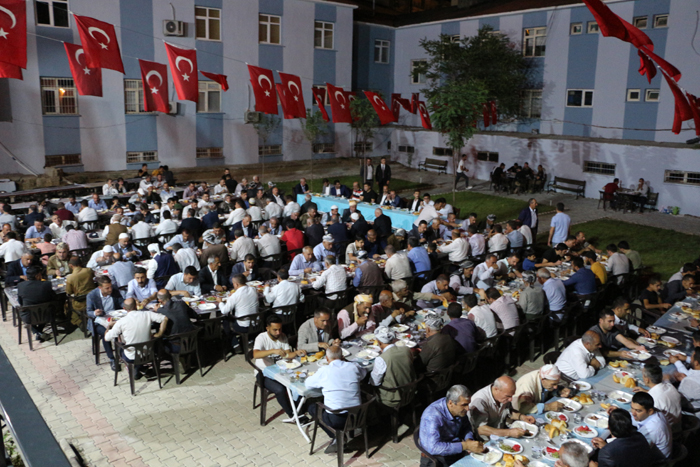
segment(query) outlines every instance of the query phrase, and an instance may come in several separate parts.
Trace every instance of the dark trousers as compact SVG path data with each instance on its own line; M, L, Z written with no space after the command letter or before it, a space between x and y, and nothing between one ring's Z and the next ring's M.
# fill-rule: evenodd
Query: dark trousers
M238 324L237 320L234 319L230 320L224 320L224 331L227 336L231 339L231 345L234 349L239 346L239 341L236 333L247 333L249 329L248 327L243 327Z
M464 179L465 181L465 187L466 189L469 185L469 179L466 173L457 173L455 177L454 184L455 190L460 179Z
M143 365L134 365L134 377L136 377L142 371ZM121 351L121 356L124 361L128 363L134 363L134 361L129 358L125 355L123 348ZM110 346L110 352L111 350L111 344Z
M347 413L343 414L333 414L326 412L328 411L323 410L321 416L323 422L332 427L337 429L341 429L345 426L347 418ZM318 404L312 404L309 408L309 414L316 418L318 408ZM319 424L320 427L327 433L330 438L335 438L335 432L328 429L323 425Z
M21 312L20 315L20 319L26 324L30 324L31 320L30 319L30 312ZM42 333L45 326L46 325L39 325L37 326L32 326L32 330L36 336Z
M105 353L110 360L114 360L114 357L112 343L109 341L105 340L104 336L107 331L102 325L95 323L95 331L98 336L102 339L103 346L105 351Z
M289 418L293 417L294 414L288 394L285 386L275 380L265 377L260 370L256 376L259 382L269 391L275 394L277 400L280 405Z
M465 453L449 456L432 456L444 465L452 465L460 459L465 456ZM420 467L438 467L433 461L423 455L421 455Z

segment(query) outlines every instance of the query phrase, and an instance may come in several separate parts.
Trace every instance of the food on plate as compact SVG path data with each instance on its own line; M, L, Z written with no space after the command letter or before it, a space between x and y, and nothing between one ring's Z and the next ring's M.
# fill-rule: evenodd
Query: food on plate
M612 405L608 403L602 403L600 404L601 408L602 408L606 410Z
M636 382L634 378L627 376L629 377L623 377L621 382L623 383L626 388L633 388L637 386Z
M545 425L544 429L547 434L550 438L550 439L560 435L567 431L568 426L566 422L561 420L552 420L550 424Z
M319 359L314 355L309 355L306 357L306 361L309 363L312 363L317 361ZM302 362L303 363L304 363L303 359Z
M547 446L545 449L546 456L551 458L554 459L559 459L559 450L555 448Z
M325 352L326 351L322 350L318 352L313 356L317 359L320 359L324 357L325 356Z
M522 448L518 443L514 443L512 446L505 443L506 442L501 442L498 447L505 453L514 453L521 452ZM508 455L509 454L504 454L504 460L506 455Z
M592 430L588 427L584 425L583 425L576 428L575 431L582 434L589 434L593 433L593 430Z
M308 285L309 283L309 281L305 279L304 279L299 282L303 285Z
M693 311L693 309L691 307L687 306L682 306L681 309L684 312L689 313Z
M609 363L611 367L616 368L625 368L628 366L628 362L626 361L618 360L616 361L612 361Z
M303 365L303 363L307 363L308 361L308 357L306 356L302 356L301 358L300 356L300 361Z
M673 348L676 347L677 344L673 342L663 341L665 340L660 340L659 339L658 344L663 345L669 348Z
M664 359L659 361L660 365L665 366L669 365L670 363L671 362L667 359Z
M572 400L573 400L580 403L584 405L590 405L594 403L593 399L587 394L586 393L582 393L578 395L573 397Z
M507 453L503 455L502 461L501 461L494 465L497 467L514 467L516 461L520 461L522 464L527 465L530 463L529 459L525 456L518 454L515 455Z

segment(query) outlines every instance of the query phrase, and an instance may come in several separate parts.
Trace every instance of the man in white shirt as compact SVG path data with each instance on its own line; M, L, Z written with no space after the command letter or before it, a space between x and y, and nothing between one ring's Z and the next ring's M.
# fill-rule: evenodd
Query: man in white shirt
M166 211L167 212L163 212L160 224L159 224L154 233L156 236L170 234L177 232L178 227L177 223L170 218L172 217L171 213Z
M229 324L225 326L225 330L230 337L232 346L235 352L239 347L239 342L235 333L247 333L250 322L248 319L243 319L247 316L258 312L258 294L256 288L247 286L247 281L245 275L239 274L232 277L233 293L228 298L226 302L222 304L222 299L217 297L221 313L224 315L232 315L237 319L232 319L224 322Z
M256 199L250 199L249 202L250 206L247 210L248 215L250 216L252 221L259 221L263 220L262 216L262 212L261 208L257 206L257 202Z
M497 325L494 313L491 310L488 304L478 305L478 298L474 293L463 296L463 304L467 318L474 322L475 325L484 332L486 338L494 337L498 331Z
M382 188L382 193L380 199L378 203L381 206L389 205L391 204L390 191L388 185L384 185Z
M182 272L188 267L194 267L196 271L199 271L201 267L195 251L193 248L186 247L176 243L172 248L173 256L179 267Z
M172 198L177 198L177 195L175 190L169 186L168 182L164 182L163 187L160 193L160 196L163 203L165 203Z
M170 291L171 295L177 295L186 297L201 296L202 294L198 279L197 269L192 266L188 266L183 272L172 275L168 281L167 285L165 287L166 290Z
M663 371L659 365L646 364L642 371L642 376L644 385L650 388L648 391L639 386L633 388L633 392L646 392L653 397L653 405L656 410L664 414L672 428L672 431L680 431L682 414L681 403L681 396L677 389L671 384L663 381Z
M497 264L497 255L489 254L484 262L476 266L473 273L475 283L478 288L486 290L494 285L494 276L499 272L500 268L499 264Z
M525 241L525 245L529 245L533 244L533 236L531 228L527 225L521 224L518 230L523 236Z
M454 189L457 190L457 185L460 179L465 179L465 189L471 188L469 185L469 179L467 173L470 170L466 167L467 163L467 154L462 154L461 159L458 165L455 176L454 185Z
M675 365L679 371L677 371L674 375L677 380L680 380L680 384L678 388L679 393L685 397L696 409L700 409L700 353L694 351L690 359L690 369L686 370L683 366L682 362L677 360L677 358L670 358L671 361L675 361ZM696 412L696 416L700 413L700 412ZM680 371L682 367L684 371Z
M617 246L611 243L606 248L608 256L607 264L606 268L611 276L617 276L629 273L630 266L630 262L627 256L619 252ZM622 281L623 277L617 277L618 283Z
M583 336L572 343L561 353L556 363L556 365L564 375L574 380L586 379L596 374L599 369L605 366L605 360L600 353L601 343L600 335L590 330L585 332Z
M139 189L143 191L144 193L147 192L148 187L153 185L152 184L151 179L151 175L147 175L142 179L139 184Z
M283 211L283 217L287 217L291 216L292 213L301 211L300 205L294 201L293 201L291 196L287 195L285 198L287 199L287 203L284 208Z
M630 409L633 424L644 436L652 447L653 453L658 449L665 459L670 459L672 452L672 441L671 428L667 420L662 413L655 409L653 397L648 394L643 392L639 392L633 396Z
M287 270L282 267L277 274L278 284L271 288L267 284L263 291L265 301L271 306L275 308L297 304L305 301L305 297L298 283L289 281L289 274Z
M458 229L452 230L452 242L451 244L440 247L440 253L448 253L448 260L453 263L460 263L466 259L469 255L469 243L466 238L462 238L461 233Z
M446 219L449 214L454 212L452 206L446 202L446 199L441 197L435 201L434 206L441 218Z
M422 202L420 196L420 191L416 190L415 192L414 190L414 197L410 202L408 208L410 212L417 212L421 210L421 206Z
M334 300L338 297L333 293L346 290L347 286L347 276L344 267L337 265L335 257L330 255L324 259L326 270L313 283L313 288L319 290L325 286L325 291L326 297L330 300Z
M88 207L88 202L84 199L81 203L80 211L78 214L78 222L82 223L83 222L88 222L97 221L98 217L96 210L92 208Z
M153 279L148 279L146 269L137 266L134 271L134 279L128 282L128 286L126 294L127 299L132 298L143 307L155 299L158 291L155 283Z
M283 213L283 209L280 205L269 198L266 198L265 212L264 219L268 220L273 217L280 218Z
M197 209L200 209L206 206L207 207L211 210L216 208L215 204L210 201L210 196L208 193L204 193L199 201L197 205Z
M492 253L504 250L508 247L508 240L507 236L503 234L502 225L498 224L494 226L492 233L488 242L489 250Z
M263 225L261 225L258 232L260 238L255 240L254 241L257 246L260 258L264 258L281 253L281 245L279 239L277 236L270 234L267 227Z
M130 234L133 240L140 239L149 238L153 236L153 230L152 226L145 222L142 213L138 213L133 216L133 223Z
M394 246L388 244L385 248L385 252L388 258L385 267L384 271L389 280L393 281L407 278L412 276L410 261L405 254L396 253Z
M420 224L420 221L424 220L429 223L431 223L433 219L439 218L441 216L435 208L432 201L429 201L429 195L427 193L424 197L424 201L426 198L429 202L429 204L424 203L419 215L414 222L414 225L417 226Z
M228 189L226 185L226 180L222 178L217 185L214 186L214 194L217 195L228 193Z
M235 263L242 260L249 254L257 257L255 242L250 238L244 235L243 231L240 228L234 231L235 240L229 251L231 261Z
M471 251L472 256L479 256L485 253L486 245L486 241L484 236L480 233L478 231L477 225L473 224L468 226L468 240L470 245Z
M16 232L12 231L5 235L6 240L0 247L0 256L4 256L5 264L7 264L13 261L19 260L26 251L25 243L17 240L17 236Z
M116 196L119 194L117 188L114 187L112 179L108 179L106 184L102 186L102 193L104 197L109 197Z

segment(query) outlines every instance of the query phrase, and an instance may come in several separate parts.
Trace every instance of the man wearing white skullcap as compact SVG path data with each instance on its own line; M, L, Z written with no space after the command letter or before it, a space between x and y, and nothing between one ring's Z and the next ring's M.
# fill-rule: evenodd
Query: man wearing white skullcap
M99 250L93 253L87 265L88 268L102 267L110 265L117 261L113 253L114 251L112 247L108 245L105 245L102 250Z
M338 328L341 339L345 339L355 335L359 335L366 332L372 331L377 324L369 317L372 305L372 296L365 294L359 294L354 297L354 302L339 311L337 316L338 322Z
M557 401L547 403L547 401L553 397L557 396L557 391L561 376L560 371L556 365L546 364L538 370L533 371L522 376L516 383L516 392L513 398L512 404L515 409L522 413L535 414L541 414L548 411L553 411L557 412L562 410L563 404ZM562 397L567 397L571 391L567 388L560 389L558 395Z
M370 378L370 382L375 386L382 386L390 388L394 388L407 384L416 379L416 375L413 364L413 358L410 349L404 346L399 347L393 344L396 339L395 333L386 327L380 327L375 330L375 335L383 354L375 360L373 369ZM379 394L380 404L385 406L392 407L398 406L401 399L399 392L392 392L380 389Z
M115 257L119 260L126 261L135 261L140 258L142 254L141 250L136 248L131 244L129 234L127 233L121 233L118 238L118 243L113 246L114 250Z
M334 249L334 239L332 235L324 235L322 238L322 242L317 245L313 248L313 253L318 263L323 264L325 257L331 255L335 256Z

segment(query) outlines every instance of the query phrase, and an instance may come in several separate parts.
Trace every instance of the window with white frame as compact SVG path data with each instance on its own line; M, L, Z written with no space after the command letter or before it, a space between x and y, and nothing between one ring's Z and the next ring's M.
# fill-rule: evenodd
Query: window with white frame
M73 79L69 78L51 78L41 77L42 111L44 115L78 115L78 109L77 94Z
M452 43L457 43L461 41L461 35L457 34L453 35L450 35L449 37L449 41Z
M196 39L201 40L221 41L221 9L195 6L195 11Z
M313 145L313 152L318 154L321 153L335 153L335 144L333 143L318 143Z
M259 156L279 155L282 154L282 145L277 144L275 145L259 145L258 152Z
M354 144L354 151L357 153L365 153L372 152L373 150L373 143L371 142L364 143L362 142L357 142L355 143Z
M36 16L36 21L37 25L58 27L69 27L68 0L35 0Z
M615 176L616 164L607 163L592 161L584 161L583 172L592 173Z
M654 28L664 28L668 27L668 14L662 14L660 15L655 15L654 18Z
M593 90L567 90L567 100L566 107L592 107L593 103Z
M134 113L145 113L143 87L142 80L130 79L124 79L125 105L125 111L127 114Z
M207 147L203 148L199 147L196 150L196 159L200 159L223 158L223 148L219 147Z
M582 34L582 23L578 22L580 23L571 23L570 26L570 35L578 35Z
M377 39L374 43L374 62L377 63L388 64L390 59L390 41Z
M404 145L399 145L398 148L398 153L414 154L415 152L415 148L414 146Z
M525 118L541 118L542 98L542 89L530 89L528 90L523 90L521 100L521 116Z
M645 94L645 101L648 102L658 102L659 100L660 94L660 90L658 89L646 89Z
M323 96L324 94L324 105L330 105L330 101L326 85L314 85L311 87L318 89L323 89L324 91ZM317 105L314 97L313 104L313 105Z
M139 151L135 152L126 152L126 163L137 163L158 162L158 155L157 151Z
M646 16L643 16L639 17L635 17L633 20L633 25L638 28L641 29L646 29L648 25L648 17Z
M665 170L665 182L670 183L688 184L695 185L700 185L700 172L693 172L674 170Z
M546 27L541 27L537 28L528 28L524 29L523 51L523 55L527 57L537 57L544 56L545 54L546 35L547 29Z
M82 164L81 154L70 154L66 155L45 155L45 167L51 167L73 165L78 165Z
M281 44L281 17L272 15L260 14L259 17L259 43L268 44Z
M479 151L481 152L477 152L477 160L479 161L492 162L499 162L499 153L497 152Z
M333 49L334 43L334 23L319 21L315 21L314 38L314 44L315 48L328 49Z
M597 22L593 21L587 23L587 33L590 34L598 34L599 32L599 26Z
M639 89L628 89L627 92L627 96L626 100L629 102L639 102L641 99L641 90Z
M453 152L454 151L450 148L440 147L433 147L433 155L440 156L452 156Z
M426 66L427 62L425 59L421 59L417 60L411 60L411 84L426 84L426 77L425 73L419 72L419 69Z
M197 105L197 112L202 113L217 113L221 112L221 87L219 83L212 81L199 81L199 97Z

